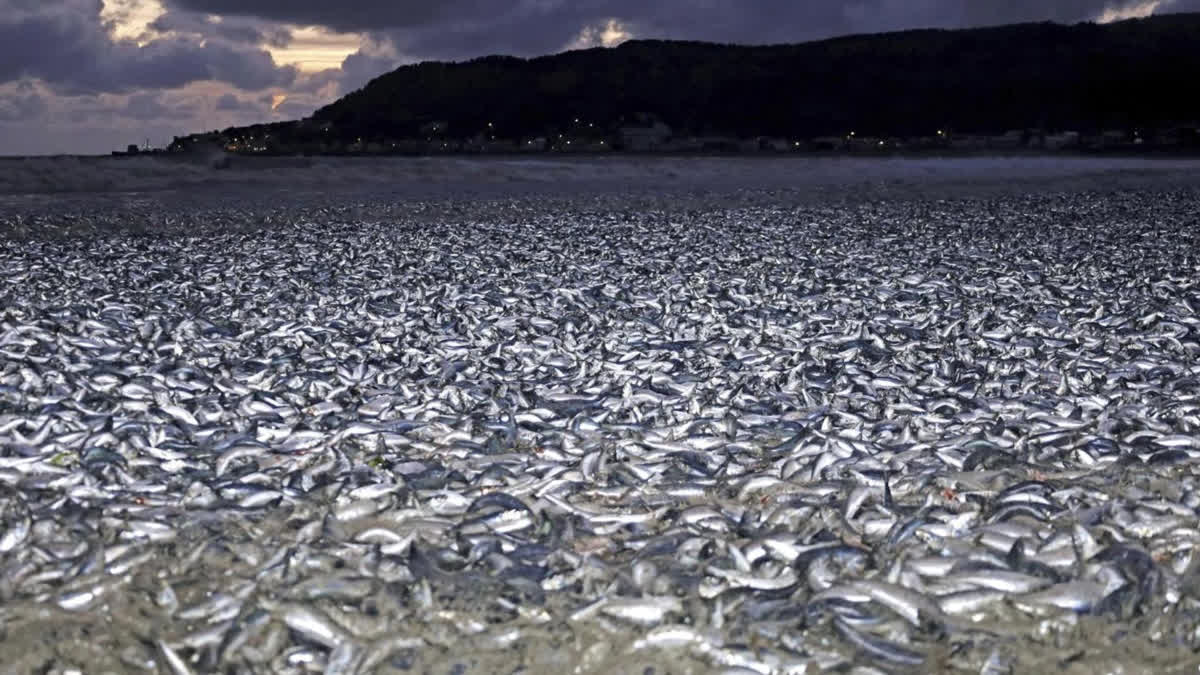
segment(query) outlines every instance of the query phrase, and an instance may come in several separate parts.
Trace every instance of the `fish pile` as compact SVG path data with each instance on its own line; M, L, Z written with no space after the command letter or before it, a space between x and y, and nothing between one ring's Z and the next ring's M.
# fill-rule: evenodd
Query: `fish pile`
M1175 190L821 204L780 204L772 194L728 208L669 203L630 211L613 202L482 200L442 212L412 204L227 211L243 227L118 231L0 240L0 671L62 673L519 673L1106 672L1161 672L1200 664L1200 191Z

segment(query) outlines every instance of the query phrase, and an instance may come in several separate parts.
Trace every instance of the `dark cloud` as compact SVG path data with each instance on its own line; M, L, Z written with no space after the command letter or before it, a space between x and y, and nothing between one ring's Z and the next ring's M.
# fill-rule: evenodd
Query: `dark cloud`
M366 47L347 56L343 61L337 78L340 92L344 93L358 89L375 77L385 72L392 70L401 64L401 59L382 50Z
M167 33L171 32L201 37L205 39L217 39L236 44L259 46L285 47L293 41L291 31L271 21L252 17L233 17L223 18L186 11L166 12L150 23L149 28L160 33Z
M1070 23L1098 18L1106 9L1135 7L1144 0L1007 0L1001 3L970 0L666 0L489 0L485 7L472 0L418 0L401 3L366 0L344 0L334 4L312 0L277 2L270 0L168 0L198 11L226 11L303 24L316 23L339 31L363 31L374 43L391 49L364 49L348 57L340 68L338 93L345 93L402 64L427 59L456 60L497 53L527 56L559 52L571 46L593 46L611 22L633 37L756 43L798 42L840 35L926 27L947 28L1049 20Z
M1158 10L1159 14L1169 13L1190 12L1200 12L1200 0L1174 0Z
M253 20L212 22L201 16L185 12L170 12L162 15L150 24L150 28L161 33L174 32L198 35L208 38L215 38L235 43L259 45L268 41L268 36Z
M860 32L875 32L922 27L958 27L1047 20L1070 23L1094 19L1107 9L1137 6L1141 0L779 0L680 0L649 2L642 0L350 0L167 0L172 7L223 15L247 16L306 25L320 25L342 31L369 31L390 36L402 52L426 58L460 57L485 53L537 54L558 51L583 29L614 19L629 27L635 36L750 43L793 42ZM1200 0L1176 0L1176 6L1200 4Z
M101 19L102 0L0 0L0 153L39 151L100 151L121 135L183 133L232 120L241 123L299 117L401 64L430 59L462 59L497 53L531 56L598 43L610 24L637 38L685 39L756 44L808 41L841 35L928 27L951 28L1035 21L1077 22L1096 19L1106 12L1145 7L1147 0L162 0L168 12L153 22L142 44L112 38L112 27ZM292 36L294 26L314 26L363 36L363 46L335 68L310 74L277 65L263 46L311 48L312 37ZM1161 0L1156 13L1200 11L1200 0ZM289 96L272 110L275 93Z
M235 112L247 110L257 110L259 106L250 102L243 101L237 96L231 93L226 93L218 98L214 106L217 111L231 112Z
M316 94L330 91L331 85L336 85L343 82L347 77L350 71L344 70L345 66L338 68L331 68L301 75L288 89L289 94ZM388 65L383 70L389 70L395 65ZM342 87L334 86L335 90L342 91ZM374 73L368 76L372 77L379 73Z
M963 26L991 25L1031 21L1053 21L1063 23L1074 23L1092 20L1099 16L1107 9L1125 9L1135 7L1144 3L1139 0L1055 0L1051 2L1044 0L1006 0L1002 2L963 2Z
M955 27L1041 20L1072 22L1094 18L1107 8L1132 7L1140 0L1006 0L1002 3L967 0L660 0L383 0L167 0L170 11L153 22L152 29L177 35L143 45L113 39L100 18L101 0L0 0L0 83L33 77L69 93L174 88L195 81L216 80L250 91L301 84L293 67L278 67L261 45L286 45L292 37L278 22L321 26L340 31L364 31L393 50L361 50L344 61L339 78L341 91L349 91L403 62L429 58L456 59L491 53L530 55L556 52L574 43L583 30L598 33L609 21L615 20L634 36L752 43L791 42L857 32L871 32L916 27ZM1164 5L1165 12L1200 8L1200 0L1176 0Z
M175 115L175 111L162 103L158 94L154 93L141 93L129 97L122 112L125 116L139 120L147 120L171 117Z
M129 96L123 108L115 112L120 116L141 121L152 120L186 120L192 118L197 110L195 104L187 101L176 101L165 100L163 94L156 92L145 92Z
M246 89L285 86L296 78L295 68L276 66L269 54L256 46L237 45L226 41L185 38L157 40L141 46L131 41L113 40L100 19L101 0L0 0L0 83L25 78L37 78L60 90L74 93L103 91L114 92L178 87L195 81L216 80Z
M495 16L512 10L517 6L558 5L558 0L541 1L536 0L251 0L168 0L168 6L214 15L250 16L302 25L320 25L338 30L359 31L383 28L416 27L458 21L466 17L475 19Z
M45 98L36 92L19 92L14 94L0 95L0 122L24 121L41 117L45 114L48 108Z

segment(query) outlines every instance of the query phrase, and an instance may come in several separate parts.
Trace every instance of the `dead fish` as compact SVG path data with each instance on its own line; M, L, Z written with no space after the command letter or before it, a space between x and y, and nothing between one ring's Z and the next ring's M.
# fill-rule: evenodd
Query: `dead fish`
M103 614L124 627L106 643L127 668L153 663L167 672L364 672L434 668L440 655L465 664L473 650L562 645L554 627L570 621L583 662L599 670L629 656L686 660L732 672L802 672L804 668L918 670L935 654L998 673L1016 663L981 627L1003 623L1007 640L1042 640L1045 622L1121 620L1165 655L1200 626L1191 603L1200 484L1190 468L1199 451L1194 191L1069 191L971 199L796 202L779 191L666 196L436 201L299 189L283 198L258 184L207 191L0 197L0 231L20 227L21 241L0 241L0 587L7 636L25 634L44 610L90 624Z

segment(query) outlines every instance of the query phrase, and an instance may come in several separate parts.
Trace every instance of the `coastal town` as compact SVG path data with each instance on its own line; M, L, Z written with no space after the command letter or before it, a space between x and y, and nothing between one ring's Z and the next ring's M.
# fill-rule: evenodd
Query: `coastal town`
M628 153L853 153L968 152L991 151L1127 152L1131 153L1200 150L1200 124L1185 124L1157 129L1108 129L1090 132L1068 130L1016 129L997 134L969 133L947 128L933 130L927 135L912 137L879 135L848 130L844 134L807 137L700 135L678 131L651 114L640 114L622 125L603 125L577 118L537 136L511 136L491 123L469 133L455 133L444 120L424 123L419 137L358 136L327 121L304 120L211 131L176 138L164 149L131 147L114 155L218 150L239 155L419 155L452 154L589 153L623 152Z

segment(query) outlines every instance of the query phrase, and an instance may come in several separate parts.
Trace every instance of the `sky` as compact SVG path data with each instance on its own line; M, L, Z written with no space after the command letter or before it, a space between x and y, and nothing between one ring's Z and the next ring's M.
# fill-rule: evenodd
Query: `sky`
M849 34L921 28L957 28L1032 21L1102 22L1174 12L1200 11L1200 0L0 0L0 155L103 154L130 144L165 146L174 136L237 125L299 118L401 65L429 60L461 60L489 54L533 56L579 48L610 47L637 38L684 39L753 44L799 42Z

